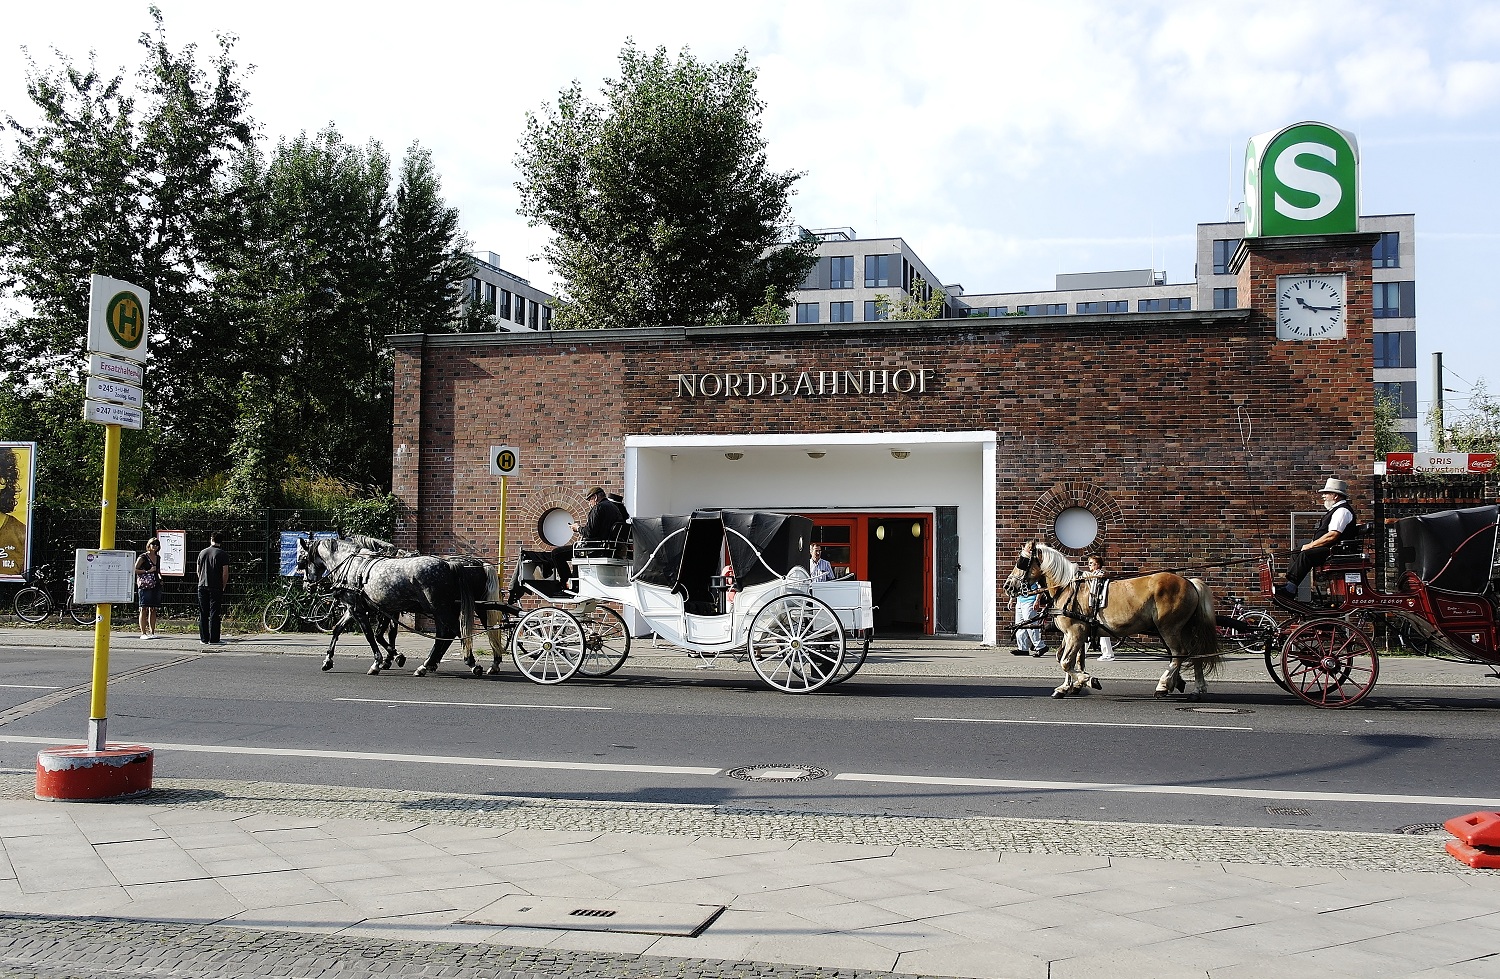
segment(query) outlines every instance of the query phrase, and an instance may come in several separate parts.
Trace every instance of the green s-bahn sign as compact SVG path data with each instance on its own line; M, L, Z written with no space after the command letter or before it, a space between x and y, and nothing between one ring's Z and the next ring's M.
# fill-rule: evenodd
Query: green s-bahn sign
M1319 122L1300 122L1276 131L1252 137L1247 147L1245 166L1245 236L1252 237L1354 233L1358 227L1358 150L1355 135Z

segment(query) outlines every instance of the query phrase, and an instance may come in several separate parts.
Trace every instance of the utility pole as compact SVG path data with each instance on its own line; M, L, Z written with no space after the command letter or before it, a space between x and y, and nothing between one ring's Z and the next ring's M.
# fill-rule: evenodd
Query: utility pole
M1443 378L1442 353L1438 351L1432 354L1433 376L1432 374L1433 404L1431 419L1434 450L1438 452L1445 452L1445 435L1443 405Z

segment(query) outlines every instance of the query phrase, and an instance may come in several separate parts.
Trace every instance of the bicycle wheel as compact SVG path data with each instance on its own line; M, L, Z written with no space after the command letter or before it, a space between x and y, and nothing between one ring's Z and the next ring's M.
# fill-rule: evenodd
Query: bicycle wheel
M1249 630L1238 630L1234 637L1235 643L1245 652L1252 653L1264 650L1268 636L1274 636L1279 629L1278 623L1270 614L1259 610L1251 610L1243 613L1239 618L1244 625L1248 626Z
M43 589L33 586L28 586L18 590L14 597L13 606L16 615L24 621L32 623L41 622L47 618L52 609L52 603L49 595Z
M324 594L313 597L309 610L307 621L319 631L325 633L331 633L340 616L340 607L338 602L332 595Z
M263 613L262 621L266 631L275 632L282 632L291 618L292 610L292 605L286 598L278 597L269 601Z
M100 616L95 605L82 605L74 603L69 599L67 603L68 612L75 623L86 626L95 624L100 620Z

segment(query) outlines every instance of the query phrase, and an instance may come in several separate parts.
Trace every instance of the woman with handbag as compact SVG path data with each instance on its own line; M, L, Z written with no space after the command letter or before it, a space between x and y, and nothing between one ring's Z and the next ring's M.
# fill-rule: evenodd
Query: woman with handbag
M157 639L156 628L157 610L161 603L160 546L156 537L147 542L146 550L138 559L135 565L138 612L141 639Z

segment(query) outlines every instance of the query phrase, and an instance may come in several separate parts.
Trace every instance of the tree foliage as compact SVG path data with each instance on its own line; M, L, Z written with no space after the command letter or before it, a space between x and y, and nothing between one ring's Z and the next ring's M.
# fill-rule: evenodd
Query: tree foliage
M1383 456L1387 453L1406 451L1409 447L1399 428L1400 418L1400 406L1397 401L1377 392L1375 396L1375 451L1378 456Z
M1436 437L1438 433L1434 430L1434 440L1442 451L1470 453L1489 453L1500 452L1500 401L1496 401L1488 392L1485 378L1480 378L1472 388L1466 409L1452 404L1445 406L1440 440ZM1439 421L1433 417L1432 421L1434 429Z
M58 57L57 68L29 67L25 86L34 118L1 117L14 149L0 159L0 285L14 311L0 323L0 437L39 440L39 497L58 507L98 500L101 430L79 419L90 275L98 273L134 282L152 293L146 429L123 439L122 498L224 485L241 501L263 497L291 478L310 477L366 486L389 483L392 361L385 337L394 332L451 330L458 290L470 266L456 211L444 204L431 154L413 143L394 178L389 157L378 143L351 146L331 127L262 149L232 37L224 36L204 67L194 46L170 47L160 12L153 8L154 29L140 37L145 60L133 81ZM253 442L253 461L241 451Z
M930 288L921 276L916 276L909 291L899 294L897 299L893 301L887 295L878 294L875 299L878 318L893 320L928 320L940 318L943 311L946 295L942 289Z
M521 172L519 213L553 232L542 253L562 281L554 328L604 328L747 321L771 288L784 300L816 262L810 245L791 236L790 197L800 173L770 170L760 129L764 105L755 92L756 73L743 50L727 62L701 62L684 49L674 62L664 47L647 56L628 41L619 56L620 77L604 81L601 103L590 101L576 81L539 115L530 113L516 162Z

